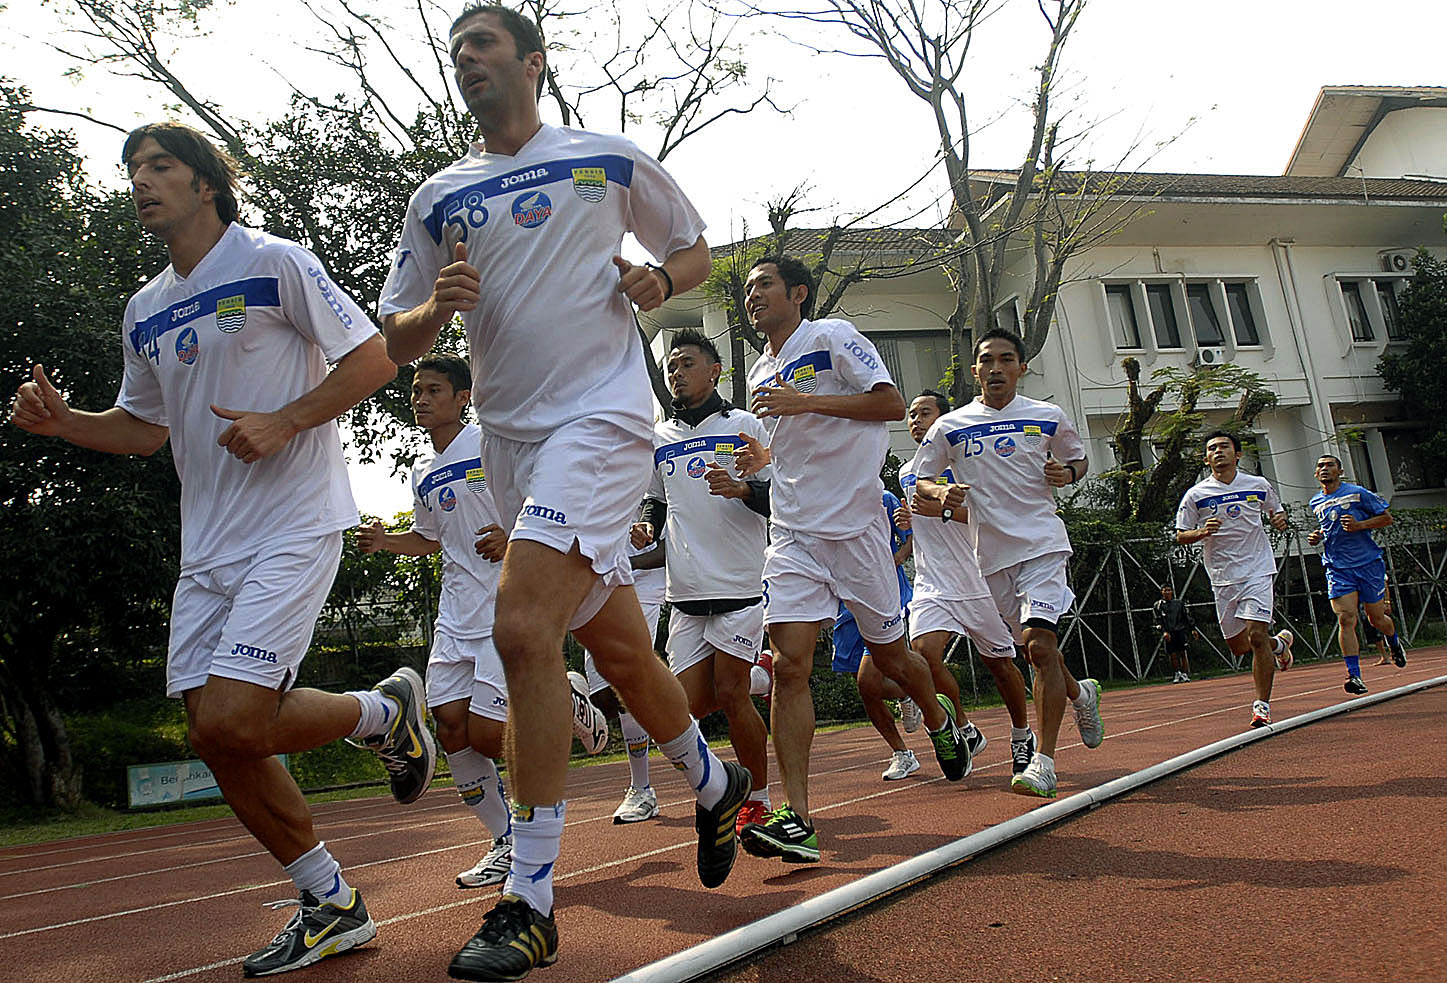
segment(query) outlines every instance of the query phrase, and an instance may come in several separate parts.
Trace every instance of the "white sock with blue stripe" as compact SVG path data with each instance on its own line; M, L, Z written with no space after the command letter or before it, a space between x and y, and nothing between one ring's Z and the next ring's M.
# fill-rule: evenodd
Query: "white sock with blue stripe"
M351 888L341 875L339 863L328 851L324 842L320 842L314 848L284 867L285 872L291 877L299 892L309 892L320 901L337 903L345 907L351 897Z
M448 752L446 756L451 770L455 786L464 804L475 813L495 839L511 835L510 813L503 786L492 759L470 747L455 752Z
M688 728L676 738L658 744L660 750L676 768L684 773L689 784L694 789L699 804L706 809L713 808L721 801L727 788L727 776L720 759L711 752L701 735L696 721L691 719Z
M513 838L512 867L504 886L504 894L514 895L525 901L536 911L548 916L553 911L553 869L560 850L560 841L564 825L565 801L552 806L527 806L514 802L511 809Z

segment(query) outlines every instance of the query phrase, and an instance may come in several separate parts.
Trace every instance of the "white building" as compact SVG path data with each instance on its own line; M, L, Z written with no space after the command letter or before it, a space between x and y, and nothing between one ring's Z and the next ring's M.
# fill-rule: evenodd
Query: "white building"
M1132 216L1118 234L1070 262L1049 337L1023 386L1025 393L1064 405L1086 434L1094 471L1114 464L1109 442L1126 406L1121 358L1131 354L1141 361L1143 385L1154 369L1223 359L1258 372L1279 396L1279 404L1257 420L1260 468L1288 501L1303 501L1313 493L1312 464L1324 450L1349 458L1348 475L1384 493L1400 508L1447 502L1447 489L1429 486L1411 452L1420 421L1402 419L1400 405L1378 376L1377 360L1399 336L1396 301L1417 246L1447 254L1447 88L1323 88L1283 175L1136 174L1126 177L1116 193ZM941 274L926 272L853 285L841 311L875 341L906 398L938 381L950 364L946 321L954 301ZM648 326L658 353L670 329L692 323L715 339L730 366L725 317L696 292L672 300ZM1029 249L1012 251L996 322L1016 326L1032 279ZM835 252L914 254L921 232L861 232ZM808 253L818 233L796 232L789 239L790 252ZM901 423L891 444L907 460L914 448ZM1004 191L1014 178L1003 171L976 175ZM1224 403L1214 408L1224 419L1232 407Z

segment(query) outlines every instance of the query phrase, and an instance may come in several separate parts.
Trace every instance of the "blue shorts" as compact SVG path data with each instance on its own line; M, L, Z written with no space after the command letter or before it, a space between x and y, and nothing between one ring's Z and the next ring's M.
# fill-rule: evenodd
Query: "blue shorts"
M1331 600L1356 592L1361 604L1372 604L1382 601L1386 594L1386 571L1384 559L1379 557L1372 562L1364 565L1342 568L1325 566L1328 596Z
M860 634L855 619L851 616L842 616L836 621L833 631L833 647L832 668L835 672L856 674L866 652L866 644Z

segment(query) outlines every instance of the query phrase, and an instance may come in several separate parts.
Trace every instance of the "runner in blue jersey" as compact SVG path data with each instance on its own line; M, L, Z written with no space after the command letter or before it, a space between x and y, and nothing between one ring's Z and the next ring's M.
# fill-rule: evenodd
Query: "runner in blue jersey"
M1406 665L1405 650L1386 607L1386 570L1382 550L1370 533L1393 522L1387 501L1365 487L1343 481L1341 460L1327 453L1317 460L1314 473L1322 489L1308 503L1320 526L1308 535L1310 545L1321 545L1329 599L1338 621L1338 635L1348 676L1343 689L1357 696L1368 692L1360 674L1357 626L1359 603L1370 622L1384 636L1396 666Z

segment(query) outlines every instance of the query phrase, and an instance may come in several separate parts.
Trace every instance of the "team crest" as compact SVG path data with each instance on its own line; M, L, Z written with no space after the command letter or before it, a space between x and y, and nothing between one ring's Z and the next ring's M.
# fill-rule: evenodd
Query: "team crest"
M484 468L479 467L467 469L465 473L466 486L472 491L476 493L480 493L486 490L487 486Z
M512 205L512 213L515 225L524 228L536 228L548 220L552 213L552 203L547 194L541 191L538 191L522 195L515 199Z
M802 393L813 393L817 387L816 372L814 366L806 364L797 367L794 371L790 380L793 387Z
M438 502L444 512L451 512L456 508L457 502L456 495L450 487L444 486L440 491L438 497Z
M573 187L576 194L582 199L591 203L601 202L605 198L607 190L606 171L602 168L590 167L572 168Z
M706 470L706 465L702 457L692 457L687 464L686 472L690 478L699 478L703 476Z
M1242 512L1242 506L1237 503L1233 503L1227 506L1227 515L1230 517L1235 518L1240 516Z
M1028 424L1023 427L1023 440L1031 446L1038 446L1043 439L1043 434L1041 426Z
M715 462L721 467L726 468L732 468L735 464L735 445L732 443L717 443L714 449Z
M245 295L232 296L217 300L216 311L217 326L223 333L234 333L240 330L244 325L246 318Z
M178 359L181 363L188 365L194 364L199 354L199 338L194 328L186 327L179 335L176 341L175 348Z
M999 456L1006 458L1014 454L1016 450L1016 445L1014 439L1007 435L998 438L994 443L994 449Z

